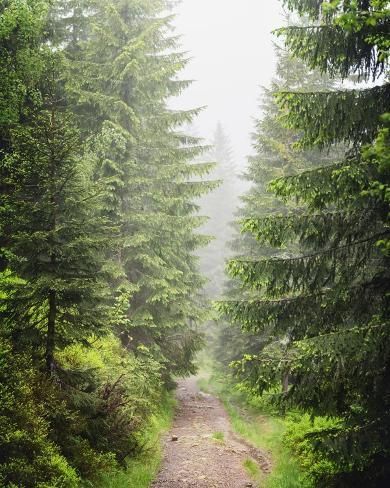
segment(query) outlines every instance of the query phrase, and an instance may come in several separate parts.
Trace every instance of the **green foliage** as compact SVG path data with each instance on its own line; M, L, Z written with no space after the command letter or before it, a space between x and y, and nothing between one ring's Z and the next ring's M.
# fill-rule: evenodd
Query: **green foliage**
M161 391L160 365L148 357L135 357L127 353L120 344L119 340L111 336L94 342L93 349L80 346L71 346L65 349L57 356L60 367L64 371L60 380L62 384L60 396L66 403L68 411L67 417L52 418L54 423L62 426L55 441L73 458L73 462L86 478L97 478L103 468L116 467L115 458L118 463L123 463L127 456L133 456L139 452L142 447L142 441L139 437L160 399ZM92 461L87 454L90 450L90 456L100 455Z
M26 353L15 353L8 341L0 338L0 468L0 482L3 487L51 487L76 488L79 484L79 478L59 449L50 438L50 427L46 413L46 406L40 395L41 388L53 388L34 370L32 362Z
M280 177L269 185L275 195L291 205L288 211L263 217L255 214L244 222L244 230L253 233L261 247L268 245L278 248L271 254L234 259L229 265L229 273L243 282L250 300L232 300L219 306L226 315L249 331L274 336L280 343L272 342L257 353L249 352L234 365L246 384L260 393L270 391L281 378L288 379L281 393L273 395L275 403L283 408L299 408L311 414L338 419L327 424L322 421L303 434L296 434L296 441L307 463L311 464L316 486L387 486L389 478L389 442L388 388L389 368L388 277L388 158L387 116L380 117L381 113L388 110L388 83L385 76L382 84L361 89L337 90L282 90L275 96L281 110L281 119L288 129L298 131L294 148L330 148L339 141L348 144L346 154L335 163ZM289 27L284 30L287 46L310 66L342 78L355 73L366 79L375 80L379 73L387 73L387 63L381 48L387 43L383 28L388 22L385 7L381 2L331 2L291 1L286 3L300 14L307 14L328 28L329 37L324 36L324 27L303 27L299 30ZM331 33L337 32L348 41L346 46Z
M0 484L7 486L94 486L101 481L102 473L113 473L132 482L131 460L150 447L145 432L155 416L165 388L173 386L173 376L195 373L194 356L203 343L197 326L206 314L200 292L205 281L198 270L197 248L207 243L207 237L195 233L203 220L196 215L195 199L215 186L203 180L211 165L192 164L191 160L203 151L199 141L182 133L182 124L190 122L199 111L171 112L166 103L189 84L178 80L178 74L187 61L177 50L165 1L96 0L8 1L0 6L0 316L1 326L0 337L7 349L1 365L5 375L4 394L0 401L2 434L9 422L12 428L0 461Z
M390 200L389 182L390 162L390 114L386 113L382 117L385 127L381 129L375 141L371 146L367 146L363 152L363 159L374 165L378 175L378 179L370 182L370 187L362 192L362 197L370 199L374 199L380 202L385 206L389 204ZM386 256L389 256L390 249L389 238L381 238L376 244Z
M260 474L260 469L257 463L250 458L248 458L244 460L243 465L246 470L251 477L256 480L260 478L261 472Z
M224 433L219 431L212 433L212 438L216 441L223 443L224 441Z
M11 125L19 122L20 118L28 114L28 104L34 101L39 94L36 89L40 78L43 65L40 53L40 49L49 6L49 2L44 0L21 1L14 0L3 3L0 13L0 147L3 148L6 144L9 129Z
M316 417L312 420L308 414L290 414L287 419L286 424L286 430L284 436L284 442L298 457L300 464L307 475L308 481L311 480L311 484L316 486L325 478L329 479L337 473L337 463L333 462L329 456L323 455L316 453L313 449L313 444L311 439L326 431L339 430L343 428L341 421L336 419L329 419L322 417Z
M28 119L31 108L40 103L40 93L38 87L41 78L44 65L42 57L41 49L44 38L45 21L50 3L46 1L29 1L21 2L16 0L2 3L0 14L0 161L10 150L10 131L22 120ZM0 271L7 267L7 253L2 249L7 239L7 233L2 217L0 223ZM8 194L11 190L6 185L7 168L1 165L0 170L0 187L1 195ZM0 205L0 214L4 206Z
M191 120L198 111L172 112L166 106L166 99L177 94L188 84L172 79L186 62L182 55L174 52L176 41L165 34L170 27L170 18L158 18L164 7L159 1L131 6L131 2L107 1L101 3L96 9L91 26L95 34L85 46L86 54L82 62L70 83L70 88L87 127L96 127L96 175L108 182L104 213L118 225L118 238L109 257L119 265L120 271L112 284L116 294L128 297L128 303L122 302L122 321L115 327L125 346L133 351L146 350L164 366L164 379L170 384L172 374L186 374L194 371L192 359L201 344L201 338L195 326L205 316L199 293L204 282L198 271L194 251L208 241L194 232L203 221L195 215L196 207L192 200L210 190L214 185L192 180L208 170L198 164L193 166L190 161L203 150L196 139L189 138L179 132L181 125Z
M302 59L312 68L317 68L334 76L340 75L343 79L356 74L359 79L376 79L383 74L388 66L389 42L387 33L389 26L389 6L387 0L361 0L345 2L338 0L327 1L315 0L282 0L288 7L302 16L308 15L314 25L303 28L293 26L281 29L277 32L286 36L286 44L294 55Z
M310 93L316 89L324 90L333 88L333 83L317 71L310 71L304 64L299 63L281 48L276 48L276 54L278 58L277 75L270 89L264 89L262 104L263 116L256 124L256 131L253 136L253 146L256 154L250 158L246 178L252 185L242 199L242 206L237 213L243 225L241 234L236 224L236 236L230 244L236 257L228 263L227 268L232 279L226 288L226 300L217 304L218 311L228 317L230 324L222 325L217 347L215 352L218 360L226 367L232 362L238 361L244 354L255 355L271 342L284 352L288 343L287 335L292 315L287 312L290 301L286 301L284 308L279 308L279 302L267 301L267 309L265 302L260 300L259 290L241 286L240 279L248 284L244 270L252 269L252 261L261 260L261 264L271 256L284 256L296 251L300 244L297 240L290 242L260 238L269 228L275 230L285 221L289 223L293 220L288 216L301 202L292 202L282 194L273 192L273 180L279 181L285 176L294 181L303 171L313 167L322 166L328 167L342 152L342 148L335 148L327 153L322 153L317 149L294 149L300 134L296 130L284 127L281 122L284 111L275 102L274 94L280 91L301 88L304 93ZM277 331L274 327L275 321L282 317L284 330L281 323ZM264 304L260 314L259 303ZM261 222L262 227L255 233Z
M389 110L390 90L388 83L384 85L368 89L347 90L347 91L304 93L283 92L279 93L277 98L281 108L285 110L284 121L290 127L303 130L304 134L297 144L301 147L309 147L313 145L324 147L334 143L342 142L358 145L370 142L375 136L381 124L379 118L382 113ZM343 117L345 113L351 114L346 121Z
M150 484L154 479L160 467L163 455L160 440L161 434L165 433L171 426L175 404L175 400L171 394L165 394L161 400L154 414L150 417L148 427L142 431L142 444L144 447L143 453L136 457L127 460L126 469L113 471L103 474L102 478L98 481L97 486L103 488L121 488L124 486L133 486L139 488L149 488Z
M61 56L48 54L45 58L45 80L41 89L42 97L42 106L32 113L30 122L11 131L12 152L3 159L0 164L7 176L5 181L9 192L3 200L2 220L8 236L6 249L15 257L10 260L10 265L25 282L21 285L8 289L2 318L4 325L20 344L32 342L37 348L45 346L44 354L48 370L55 370L54 352L56 346L62 346L74 340L85 340L93 333L97 333L106 326L108 287L102 276L104 248L108 244L103 235L107 232L101 219L93 218L97 203L93 200L96 189L87 181L91 170L82 159L79 149L80 145L79 135L71 115L64 110L57 98L61 93L56 93L61 77ZM42 326L45 321L47 325L46 331Z

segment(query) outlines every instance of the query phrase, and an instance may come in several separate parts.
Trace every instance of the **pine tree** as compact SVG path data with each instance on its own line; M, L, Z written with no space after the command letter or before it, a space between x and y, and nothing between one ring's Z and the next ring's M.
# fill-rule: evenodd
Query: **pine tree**
M276 354L274 350L265 348L260 354L249 355L240 363L248 382L261 392L265 391L287 370L292 375L293 383L278 399L285 405L299 407L311 413L334 417L341 420L331 428L310 433L307 439L315 445L317 456L324 456L333 463L333 472L319 472L316 481L317 486L388 486L390 450L389 385L388 258L388 199L384 196L388 187L388 168L386 164L387 118L379 115L389 110L389 83L382 77L381 84L364 88L303 91L281 91L277 97L286 126L302 132L296 144L300 148L327 148L341 142L350 146L345 156L336 163L275 180L271 186L276 195L285 200L296 199L303 208L287 215L275 215L247 221L245 227L255 235L259 242L276 247L298 245L294 254L285 257L278 255L258 260L238 260L230 262L230 273L261 295L259 299L227 308L227 313L253 331L271 331L279 335L288 333L293 345L287 358ZM388 6L382 1L328 2L292 0L285 2L301 15L308 14L315 25L302 28L289 27L281 30L291 51L311 66L341 79L354 74L360 79L375 80L382 74L387 74Z
M37 88L42 72L42 57L40 49L45 40L45 23L49 5L49 1L28 1L24 2L10 1L1 6L0 13L0 146L0 161L10 152L10 129L16 125L28 120L31 106L35 105L38 101L39 95ZM9 232L0 223L0 270L7 267L7 257L4 250ZM0 195L6 194L10 191L5 182L7 174L5 165L2 163L0 177ZM0 214L3 209L3 202L0 202Z
M260 219L270 215L287 215L298 207L295 202L284 202L270 191L268 186L273 179L296 174L305 169L326 165L335 160L342 152L341 148L335 148L328 153L322 153L318 150L308 149L297 151L293 147L300 135L297 131L283 126L280 120L282 114L273 96L281 90L296 89L298 85L307 92L315 88L330 89L334 84L330 79L320 74L318 70L311 70L301 63L291 57L284 47L275 46L275 52L278 59L276 76L269 89L264 87L261 107L262 117L257 122L252 137L255 154L248 159L248 168L243 177L251 184L249 189L241 198L241 206L236 213L235 234L230 243L231 248L237 259L262 259L272 256L289 256L298 250L296 244L289 245L280 250L268 243L259 243L250 232L241 232L239 223L254 218ZM221 324L216 356L225 366L240 359L246 354L255 354L271 343L282 354L289 342L287 333L279 335L269 331L259 334L244 327L243 334L241 330L242 320L238 317L238 325L233 323ZM232 279L226 283L225 294L226 302L220 302L221 310L229 310L245 306L252 300L257 300L260 292L243 289L239 280ZM285 373L280 380L285 381Z
M17 285L5 290L6 296L1 314L4 325L14 339L16 347L33 345L37 348L35 352L44 357L47 371L53 373L55 369L55 349L77 341L86 341L92 335L107 327L106 301L108 290L102 275L105 240L103 222L94 215L95 198L94 189L89 182L91 170L83 159L78 131L74 120L63 104L64 96L61 89L61 55L46 53L45 70L41 85L42 105L33 111L30 123L14 128L11 132L11 142L12 152L1 162L7 173L6 184L12 191L4 197L3 223L9 234L7 249L13 257L10 263L11 268L22 281Z
M9 136L9 129L13 124L17 123L28 115L28 105L34 102L34 98L36 85L40 78L42 67L42 61L40 49L44 40L44 29L49 5L47 1L32 1L20 2L10 0L1 7L0 44L0 150L8 148Z
M204 280L199 274L195 250L206 242L205 238L194 232L203 220L195 215L196 210L195 199L214 186L201 181L194 181L194 176L203 176L211 165L190 164L191 160L203 150L198 141L179 132L181 125L192 120L198 111L172 112L167 107L167 99L177 94L189 84L185 81L178 81L177 74L186 63L182 54L175 52L176 38L166 34L170 29L170 17L163 17L164 5L158 1L136 5L127 0L100 2L96 8L93 21L93 36L80 48L85 49L85 63L76 69L85 75L82 80L75 75L70 85L85 120L83 126L100 130L101 146L97 161L98 173L108 179L110 194L106 201L107 212L119 228L119 238L111 256L118 266L117 279L113 284L122 307L122 318L116 327L124 346L132 350L158 357L166 369L168 379L172 371L178 374L193 370L191 359L200 342L199 335L192 325L203 317L203 307L198 296Z
M107 333L109 323L110 293L104 268L105 250L108 244L107 234L113 231L99 215L101 185L92 181L93 161L80 134L77 118L69 110L65 84L66 62L58 45L53 50L54 40L49 37L48 8L35 12L35 8L43 7L43 2L10 2L0 19L0 25L12 27L24 42L20 45L9 43L15 61L5 68L10 79L12 71L26 56L31 55L31 66L18 72L20 87L25 83L22 96L14 108L14 116L4 120L3 131L5 144L0 158L1 188L0 227L2 231L1 248L6 269L0 276L1 365L2 385L0 425L1 435L0 483L5 486L58 486L76 487L81 482L79 476L86 474L74 457L84 456L94 468L104 459L107 467L112 456L94 450L85 438L85 418L91 405L97 398L102 379L93 386L89 380L90 372L68 370L60 356L69 345L89 344L92 338ZM10 22L10 11L18 14L14 23ZM72 400L77 396L82 399L82 408ZM77 453L76 445L83 445ZM21 368L22 376L16 371Z
M212 148L206 156L216 165L209 177L220 183L219 187L203 197L200 203L200 213L208 217L208 221L202 226L201 231L213 238L206 248L202 249L200 254L202 271L209 281L205 287L205 291L208 298L215 298L221 295L225 278L224 273L225 262L229 255L227 244L232 236L231 223L237 202L237 171L234 162L232 149L228 138L221 123L218 123L212 143Z

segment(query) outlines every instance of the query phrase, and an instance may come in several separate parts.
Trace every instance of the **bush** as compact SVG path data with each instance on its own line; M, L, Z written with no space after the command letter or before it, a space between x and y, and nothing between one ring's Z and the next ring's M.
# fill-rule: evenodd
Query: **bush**
M317 417L311 418L308 414L298 413L294 414L290 413L287 418L287 427L284 436L284 440L286 444L297 456L300 464L310 480L315 486L319 486L324 478L327 479L338 471L338 468L334 461L327 455L325 450L321 449L317 441L317 436L325 431L341 428L341 422L336 419L321 417Z
M59 365L58 378L61 385L59 392L66 405L66 410L57 413L52 419L52 424L56 426L54 430L55 441L84 478L94 480L101 472L116 468L120 464L124 465L127 457L136 455L143 449L141 433L158 404L161 396L160 367L149 355L140 353L138 357L123 348L118 340L112 335L94 342L93 347L75 345L68 347L56 356Z
M91 347L73 345L56 354L57 369L52 379L40 372L30 355L15 353L9 343L1 339L0 349L0 486L9 487L72 488L88 481L94 485L102 474L126 465L126 459L141 453L144 444L143 432L160 402L162 392L160 367L145 351L136 356L124 349L116 338L111 336L94 341Z
M49 424L46 418L44 404L37 394L37 385L41 383L40 373L34 372L30 359L27 354L19 354L14 352L8 342L0 338L0 485L6 487L72 488L79 486L79 478L74 470L49 437Z

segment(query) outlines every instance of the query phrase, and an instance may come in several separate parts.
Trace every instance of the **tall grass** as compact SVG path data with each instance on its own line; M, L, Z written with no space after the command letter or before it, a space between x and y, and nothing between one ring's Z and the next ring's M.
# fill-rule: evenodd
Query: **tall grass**
M169 430L171 425L175 406L175 401L173 395L167 394L161 403L158 413L152 416L149 427L144 434L142 440L145 447L143 454L134 459L128 459L126 469L107 473L101 480L97 488L122 488L126 487L133 488L148 488L158 473L161 463L163 454L161 444L161 438L162 434Z

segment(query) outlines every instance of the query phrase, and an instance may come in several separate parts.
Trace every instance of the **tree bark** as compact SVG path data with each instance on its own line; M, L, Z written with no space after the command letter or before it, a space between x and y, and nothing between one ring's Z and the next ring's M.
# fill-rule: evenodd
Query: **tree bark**
M285 372L283 375L282 382L282 391L283 393L287 393L288 392L289 382L289 372Z

